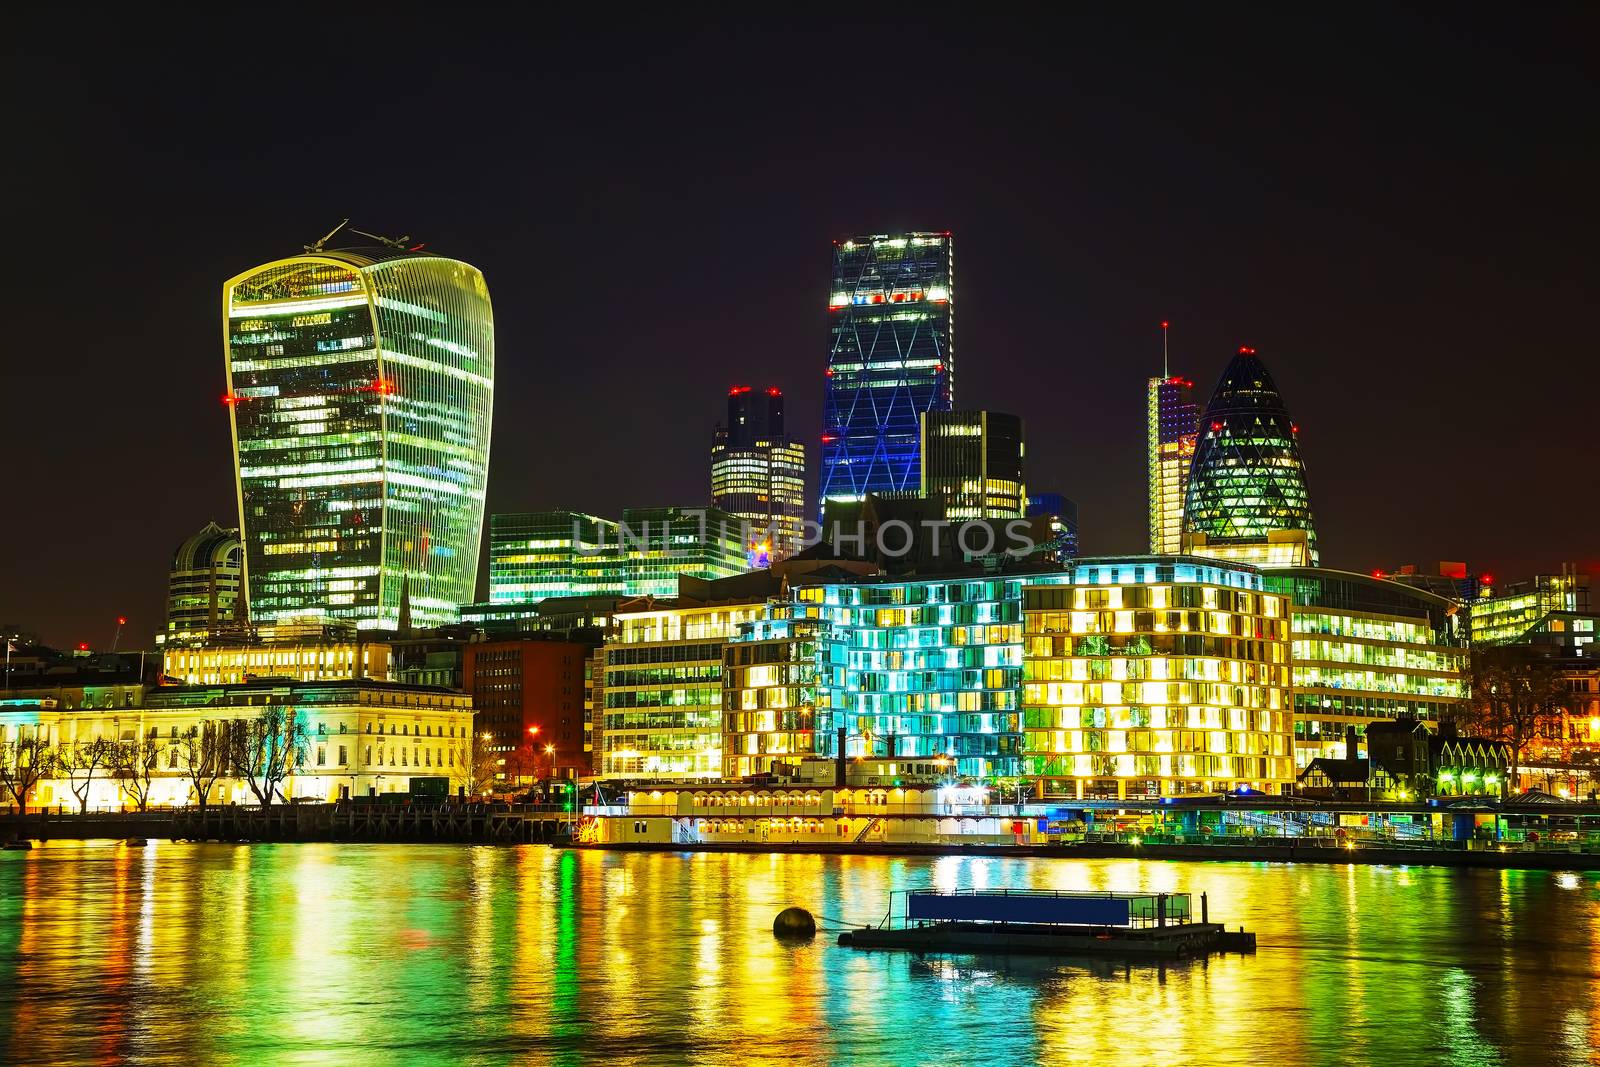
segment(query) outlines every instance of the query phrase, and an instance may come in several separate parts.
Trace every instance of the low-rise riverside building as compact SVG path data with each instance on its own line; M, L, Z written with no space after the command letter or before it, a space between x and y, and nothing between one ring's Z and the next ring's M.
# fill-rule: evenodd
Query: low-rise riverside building
M186 806L199 801L191 764L196 755L207 761L220 758L228 764L207 787L208 803L255 803L255 797L229 753L248 723L275 707L305 726L305 759L281 783L283 797L330 801L343 796L409 792L412 777L448 778L452 794L467 779L472 739L471 697L451 690L363 680L332 682L272 682L211 686L173 686L145 690L132 706L66 708L49 698L0 704L0 746L41 737L55 753L81 751L97 740L153 748L148 803L152 806ZM78 777L78 784L88 781L88 809L99 812L134 807L134 799L106 766L92 778ZM71 779L63 772L40 782L31 801L42 806L80 807ZM207 741L198 748L187 741L191 734Z

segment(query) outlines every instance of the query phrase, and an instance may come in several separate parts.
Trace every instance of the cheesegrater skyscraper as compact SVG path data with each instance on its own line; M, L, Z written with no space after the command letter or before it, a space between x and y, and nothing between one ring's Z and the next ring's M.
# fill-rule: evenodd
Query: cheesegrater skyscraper
M819 512L828 499L859 500L868 493L919 492L921 483L920 422L923 412L953 410L953 259L951 234L947 231L856 237L835 242L829 303L831 340L824 405Z
M423 626L456 620L459 606L473 599L484 510L494 381L492 305L481 272L468 264L391 242L387 246L324 251L320 244L299 255L258 266L226 282L223 292L224 345L247 595L253 622L313 616L370 629L396 629L406 620Z

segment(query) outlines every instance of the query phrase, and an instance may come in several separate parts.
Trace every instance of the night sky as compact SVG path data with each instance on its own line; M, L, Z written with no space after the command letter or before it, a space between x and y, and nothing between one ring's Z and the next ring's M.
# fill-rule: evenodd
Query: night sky
M957 406L1015 411L1027 419L1030 486L1077 499L1087 553L1145 550L1143 380L1160 369L1160 320L1172 321L1172 368L1209 388L1239 344L1258 347L1299 424L1325 564L1353 569L1456 558L1506 578L1600 557L1594 332L1600 143L1592 13L1528 8L1476 23L1366 8L1341 23L1226 17L1208 5L1191 22L1148 8L1146 19L964 20L913 4L896 21L851 25L822 10L786 24L707 26L614 14L603 24L494 26L482 15L337 20L269 12L152 26L148 10L123 23L84 11L12 19L4 48L6 240L0 392L0 615L57 643L109 644L114 616L127 613L133 643L147 643L163 622L166 572L174 546L210 519L236 525L219 316L221 282L250 265L297 252L338 222L417 241L482 268L496 307L498 376L489 511L705 503L710 434L733 382L784 389L791 432L807 441L815 487L831 239L854 233L946 228L955 232Z

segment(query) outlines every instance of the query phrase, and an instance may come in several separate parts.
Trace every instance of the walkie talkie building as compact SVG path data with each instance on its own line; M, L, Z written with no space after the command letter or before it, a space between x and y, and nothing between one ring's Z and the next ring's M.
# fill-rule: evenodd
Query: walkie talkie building
M953 409L953 259L951 234L944 232L858 237L835 242L829 305L831 341L824 406L819 511L829 499L857 500L868 493L919 492L921 483L920 422L923 412Z
M257 623L310 615L371 629L396 629L404 618L423 626L455 620L460 605L473 600L488 468L494 376L493 320L489 295L480 271L465 263L420 251L383 248L312 252L265 264L228 280L223 289L224 345L246 584L251 618Z

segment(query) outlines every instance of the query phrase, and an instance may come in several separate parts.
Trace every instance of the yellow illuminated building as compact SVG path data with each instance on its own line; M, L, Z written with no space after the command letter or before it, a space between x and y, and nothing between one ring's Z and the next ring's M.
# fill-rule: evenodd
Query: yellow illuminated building
M447 777L452 795L467 780L472 740L472 703L469 695L437 688L368 681L168 687L147 691L134 706L67 709L54 700L12 701L0 707L0 746L26 738L43 738L54 751L80 750L99 739L125 746L148 744L154 750L148 803L152 806L187 806L198 800L189 770L191 730L207 737L227 737L275 705L305 727L304 759L281 784L282 796L330 802L344 794L407 793L412 777ZM78 777L78 785L87 785L89 811L110 811L134 807L134 799L106 766L91 777ZM32 802L44 806L79 807L72 781L59 773L37 785ZM235 773L220 775L208 794L208 803L257 803L247 783Z
M737 639L726 645L723 672L724 711L723 774L730 778L772 772L774 762L793 763L818 754L817 695L819 653L818 631L828 625L817 619L763 618L744 625Z
M350 641L330 643L270 643L166 649L163 654L163 674L174 680L193 685L234 685L258 679L289 679L308 682L368 678L382 681L389 679L393 661L391 648L388 644Z
M723 701L722 676L725 644L745 624L758 619L765 601L711 605L692 603L617 614L615 634L606 644L603 684L603 718L597 774L610 778L707 778L723 774Z
M1213 793L1241 789L1276 793L1294 777L1289 654L1289 601L1264 589L1259 571L1180 555L1080 560L1073 569L1073 585L1030 585L1023 588L1024 647L1023 722L1027 768L1045 794L1115 798Z

